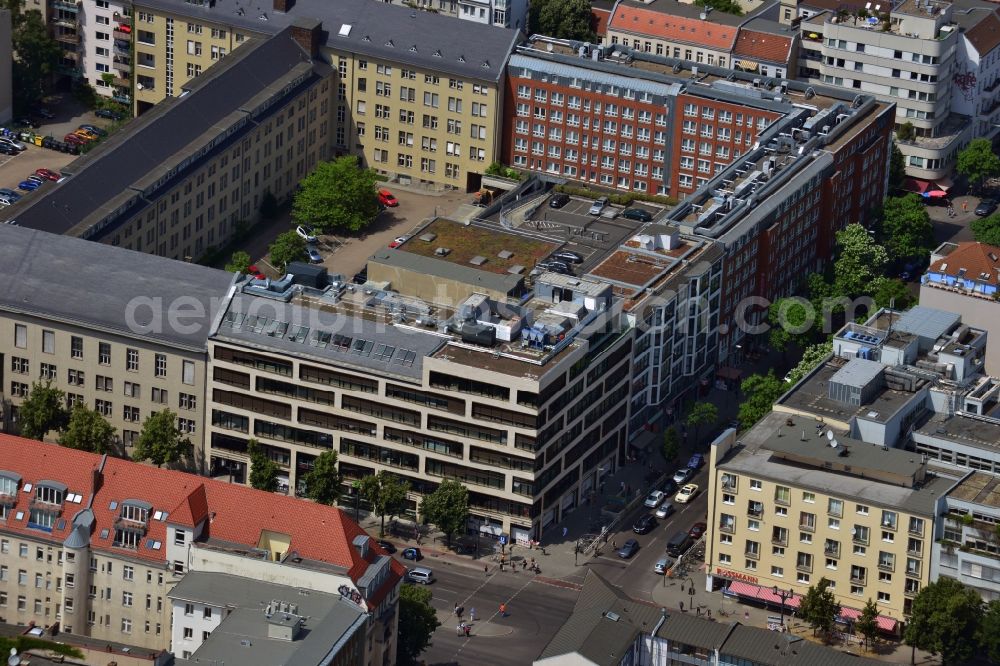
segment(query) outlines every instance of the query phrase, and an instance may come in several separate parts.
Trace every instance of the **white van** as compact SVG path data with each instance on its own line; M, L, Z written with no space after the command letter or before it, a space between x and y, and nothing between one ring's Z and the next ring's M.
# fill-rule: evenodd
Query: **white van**
M430 584L435 582L435 578L431 569L424 567L416 567L407 573L407 578L410 582L422 584Z

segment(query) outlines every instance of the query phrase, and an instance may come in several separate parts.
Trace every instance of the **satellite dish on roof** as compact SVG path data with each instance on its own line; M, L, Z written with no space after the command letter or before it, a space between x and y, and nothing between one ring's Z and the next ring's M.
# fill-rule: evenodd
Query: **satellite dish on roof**
M834 437L832 430L828 429L826 432L826 437L829 441L833 441L833 437Z

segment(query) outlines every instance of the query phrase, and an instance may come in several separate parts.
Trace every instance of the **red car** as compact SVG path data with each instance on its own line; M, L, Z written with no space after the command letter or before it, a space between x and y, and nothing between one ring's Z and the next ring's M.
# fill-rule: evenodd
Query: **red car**
M246 268L245 273L250 275L257 279L262 280L266 279L266 276L260 271L256 265L251 265Z
M689 531L689 535L692 539L696 540L700 539L707 529L707 524L704 522L698 522L693 524Z
M379 203L386 207L396 207L400 204L391 192L385 189L381 189L377 192Z
M64 138L64 142L80 146L84 145L88 142L84 138L78 135L70 133L72 134L67 134Z
M35 171L36 175L47 180L53 181L57 181L61 178L60 174L54 171L44 168L40 168Z

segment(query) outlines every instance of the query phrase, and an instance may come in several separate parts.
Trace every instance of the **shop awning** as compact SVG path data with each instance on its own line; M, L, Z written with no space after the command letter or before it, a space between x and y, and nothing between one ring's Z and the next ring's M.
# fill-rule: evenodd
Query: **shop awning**
M876 620L878 627L881 631L892 633L895 632L898 622L891 617L879 615ZM845 607L841 607L839 618L843 621L855 622L861 615L861 611Z
M757 62L748 60L737 60L736 63L738 67L744 71L748 72L752 72L757 70L759 66Z
M730 583L728 590L730 594L751 598L781 606L782 601L780 597L773 593L771 589L739 581L734 581ZM801 595L794 595L785 599L785 606L793 609L799 606L801 599Z
M951 179L945 176L934 180L936 188L941 190L948 191L953 187L953 183Z
M918 193L925 193L933 184L928 181L912 178L908 178L904 180L902 188L907 191Z

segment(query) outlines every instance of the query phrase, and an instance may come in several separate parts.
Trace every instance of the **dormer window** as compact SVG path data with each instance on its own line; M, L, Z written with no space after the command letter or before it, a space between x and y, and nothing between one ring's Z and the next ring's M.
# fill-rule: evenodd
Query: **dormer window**
M40 481L34 485L34 495L31 504L28 526L42 531L51 532L56 520L61 513L63 501L66 495L67 487L63 484L53 481Z
M140 543L148 528L148 519L153 506L140 500L127 500L121 503L118 516L115 523L115 533L113 545L117 547L126 548L134 550L138 549Z
M0 520L6 520L10 512L16 503L20 476L12 473L4 472L0 472Z

